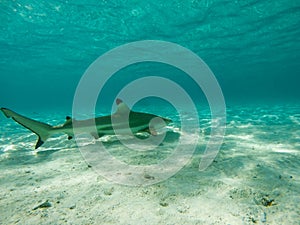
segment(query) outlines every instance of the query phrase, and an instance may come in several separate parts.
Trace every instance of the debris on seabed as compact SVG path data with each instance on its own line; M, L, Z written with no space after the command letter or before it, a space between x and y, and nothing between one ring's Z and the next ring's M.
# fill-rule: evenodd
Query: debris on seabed
M46 201L37 206L32 209L35 210L39 208L48 208L52 206L51 204L47 199Z

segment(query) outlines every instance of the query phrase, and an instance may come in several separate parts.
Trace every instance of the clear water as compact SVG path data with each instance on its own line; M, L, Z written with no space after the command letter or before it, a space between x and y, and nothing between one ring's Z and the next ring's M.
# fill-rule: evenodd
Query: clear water
M89 65L102 54L115 47L133 41L154 39L175 42L197 53L211 68L221 85L227 102L232 101L244 102L250 100L255 102L278 101L297 101L300 95L299 86L299 75L300 35L299 20L300 16L299 1L295 0L287 1L281 0L275 1L166 1L160 2L150 1L55 1L51 2L29 1L4 1L0 2L0 25L1 31L0 38L1 106L20 109L29 107L37 109L44 108L63 107L68 110L71 108L73 94L80 78Z
M299 0L256 1L252 0L238 1L215 0L161 1L114 1L98 0L89 1L77 0L56 1L0 0L0 106L10 108L29 117L54 125L63 123L66 115L71 115L73 97L78 82L89 65L102 54L120 45L139 40L162 40L176 43L190 49L203 59L212 70L222 89L227 106L227 124L226 135L217 161L228 168L222 173L233 179L240 179L241 174L261 174L257 165L263 165L270 169L257 183L251 180L251 186L269 190L265 183L279 175L285 177L293 176L294 184L289 181L282 186L276 183L275 187L299 196L300 144L300 18L300 4ZM33 150L37 136L0 114L0 160L3 171L8 167L21 168L25 165L40 165L58 158L57 151L64 156L78 151L75 142L60 135L50 138L38 152ZM205 97L200 89L180 71L172 67L156 63L146 63L140 66L134 65L118 72L103 90L102 96L106 103L112 102L125 84L146 74L169 77L176 81L192 96L200 112L201 140L198 145L191 168L195 170L210 134L210 115ZM106 139L102 139L110 149L110 153L128 163L137 164L150 164L169 155L178 138L172 135L167 138L160 151L148 154L134 153L123 148L117 143ZM145 101L138 105L136 109L172 118L175 122L170 129L179 129L180 125L177 114L170 110L160 106L158 102ZM299 207L295 202L289 206L282 202L283 208L279 213L285 219L277 221L292 224L299 218ZM97 105L97 116L109 113L110 105ZM194 187L196 181L190 176L185 176L191 179L187 184ZM1 211L1 215L9 220L10 214ZM289 215L288 212L292 206L298 209ZM276 224L276 219L270 221Z

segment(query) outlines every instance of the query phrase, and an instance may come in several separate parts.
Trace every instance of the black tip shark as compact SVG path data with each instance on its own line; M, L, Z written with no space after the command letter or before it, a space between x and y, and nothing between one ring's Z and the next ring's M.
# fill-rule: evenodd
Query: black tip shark
M74 123L76 123L76 128L82 133L89 133L96 138L101 137L105 135L122 134L135 134L139 132L147 132L152 135L157 135L156 129L164 127L168 123L173 122L169 119L165 118L152 114L131 111L128 106L119 99L116 100L117 106L117 111L111 115L104 116L86 120L75 120L67 116L65 123L57 126L52 126L26 117L6 108L1 108L1 110L7 118L11 118L24 127L28 129L38 135L38 140L35 146L35 150L36 149L43 145L46 140L51 136L58 133L64 133L68 135L68 140L72 139L74 135L73 128ZM160 118L159 122L153 127L150 122L156 118ZM130 129L126 129L129 123ZM95 130L95 124L96 126L96 133Z

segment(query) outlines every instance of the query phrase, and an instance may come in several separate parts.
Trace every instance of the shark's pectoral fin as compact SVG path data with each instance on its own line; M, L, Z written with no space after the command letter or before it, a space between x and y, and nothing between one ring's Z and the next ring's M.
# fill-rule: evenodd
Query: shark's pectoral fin
M155 129L154 127L150 126L149 129L151 135L156 136L158 135L158 133Z
M90 134L96 139L98 139L104 136L106 134L101 133L91 132Z
M158 135L158 134L154 127L148 127L139 131L140 132L148 132L146 133L150 134L154 136Z
M96 139L98 139L99 138L98 133L94 132L89 133Z
M139 130L139 132L145 132L149 134L151 134L149 128L147 126L147 128Z

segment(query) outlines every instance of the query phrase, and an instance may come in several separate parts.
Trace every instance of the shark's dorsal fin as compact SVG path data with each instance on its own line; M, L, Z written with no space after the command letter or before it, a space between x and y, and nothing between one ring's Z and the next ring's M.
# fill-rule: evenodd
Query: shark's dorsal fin
M130 112L131 111L129 107L120 99L118 98L117 100L116 98L117 110L115 114L123 114L127 113L126 114Z
M64 125L69 124L72 122L72 118L70 116L66 116L66 123L65 121Z

